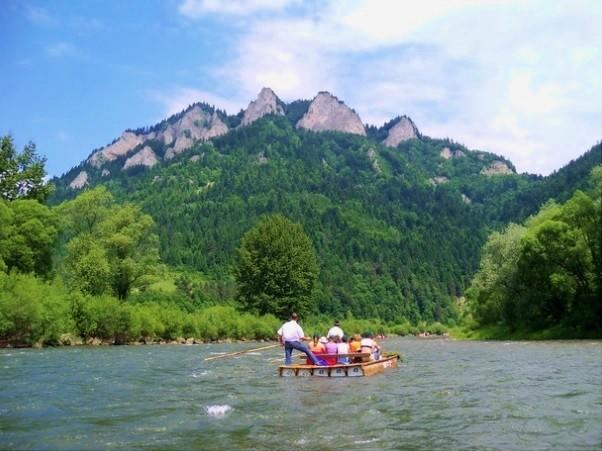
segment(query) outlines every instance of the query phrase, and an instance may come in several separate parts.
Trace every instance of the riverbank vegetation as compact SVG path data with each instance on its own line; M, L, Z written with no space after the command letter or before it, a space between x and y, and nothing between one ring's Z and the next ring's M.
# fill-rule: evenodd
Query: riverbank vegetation
M470 206L453 191L425 184L418 172L409 179L384 179L372 184L372 166L364 161L364 143L343 135L300 135L309 142L302 145L285 126L282 132L266 123L254 125L258 132L279 137L284 150L293 145L301 167L290 173L289 160L274 153L266 166L242 164L247 161L230 145L245 145L244 136L223 143L223 155L203 145L209 166L192 170L183 161L164 169L176 179L201 177L205 187L226 161L232 175L242 169L249 179L264 181L253 186L228 179L212 192L181 186L173 192L145 177L139 186L128 185L133 202L126 202L123 187L115 187L114 180L51 206L46 204L52 186L44 182L43 162L31 144L21 153L15 151L10 137L3 137L0 155L0 341L0 345L26 346L83 343L113 343L238 340L269 340L292 309L302 314L305 333L323 335L337 317L349 334L366 331L384 335L443 334L449 328L459 336L489 338L533 333L543 337L577 337L600 333L600 293L600 187L577 193L563 204L549 203L523 225L511 224L502 232L493 232L485 246L480 269L466 293L467 303L459 302L476 244L486 236L484 224L471 212L485 207ZM383 172L392 171L398 158L409 164L422 158L439 159L438 142L427 140L408 144L404 154L383 149ZM338 154L359 159L349 167L360 168L358 174L346 172L346 163L330 155L328 165L311 169L311 142L321 149L324 138ZM490 180L489 190L504 192L503 183L527 184L526 178ZM481 176L470 178L473 200L485 186ZM247 194L240 196L224 192L227 186ZM302 184L314 176L312 194ZM280 186L290 176L296 181L290 187ZM185 223L203 228L192 231L183 229ZM594 183L600 180L600 171L594 173ZM565 178L576 179L569 170ZM353 183L363 180L360 189Z
M193 308L178 294L165 295L155 294L162 301L156 301L133 296L126 302L108 294L95 296L71 291L58 281L45 281L30 274L20 274L13 272L9 274L0 273L0 344L12 346L94 344L112 344L178 342L209 342L223 340L273 340L282 320L271 314L257 315L241 311L233 301L229 304L200 306ZM344 328L350 333L369 331L384 335L407 335L426 331L434 334L446 332L442 324L391 324L379 319L359 319L349 316L341 320ZM301 321L307 335L324 335L332 325L332 318L316 316Z
M600 338L602 334L602 213L601 205L602 189L602 166L598 166L591 173L591 188L588 193L578 190L569 200L561 204L551 201L545 204L538 213L522 224L510 224L504 231L492 233L483 249L480 268L466 292L467 303L466 336L480 338L570 338L589 337Z

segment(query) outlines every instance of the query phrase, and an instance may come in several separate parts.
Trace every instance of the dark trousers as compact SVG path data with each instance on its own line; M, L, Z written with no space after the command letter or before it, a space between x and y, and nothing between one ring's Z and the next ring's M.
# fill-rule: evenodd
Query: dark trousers
M319 362L316 357L307 346L307 345L299 341L285 341L285 364L288 365L292 364L292 351L295 349L299 351L303 352L310 358L314 365L319 365Z

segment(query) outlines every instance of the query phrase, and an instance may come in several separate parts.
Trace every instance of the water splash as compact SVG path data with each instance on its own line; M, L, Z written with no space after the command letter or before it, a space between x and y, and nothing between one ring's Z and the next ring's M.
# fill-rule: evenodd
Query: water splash
M377 438L371 438L373 439L363 440L356 440L352 443L357 444L367 444L379 441L379 439Z
M232 407L228 405L212 405L210 406L206 406L206 411L209 416L220 417L225 416L231 409L232 411Z

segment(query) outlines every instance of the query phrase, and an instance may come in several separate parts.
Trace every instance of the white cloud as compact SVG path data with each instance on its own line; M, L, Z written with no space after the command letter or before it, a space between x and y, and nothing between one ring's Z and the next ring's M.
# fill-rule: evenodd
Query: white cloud
M234 25L233 33L238 35L233 56L216 70L219 92L231 92L234 98L250 100L264 86L270 86L284 100L313 97L319 90L330 90L356 110L366 123L381 124L397 114L409 114L424 133L437 137L449 137L470 147L494 152L510 158L520 171L548 173L580 155L602 137L600 126L602 95L602 2L584 0L567 3L551 3L540 0L523 1L515 0L424 0L418 4L393 0L348 2L335 0L291 13L287 1L267 5L263 2L225 3L186 0L180 7L180 13L197 18L207 14L240 15L269 10L270 16L250 15Z
M228 0L224 1L218 0L185 0L179 5L178 10L180 14L190 19L198 19L210 14L214 14L240 16L244 16L263 11L278 11L282 10L291 4L294 0Z
M247 98L253 97L263 86L269 86L283 99L312 98L319 90L337 90L336 79L338 72L336 55L323 50L319 44L320 32L315 28L320 26L306 19L296 21L271 21L267 23L260 23L250 28L248 37L240 42L235 57L229 64L225 65L221 74L224 81L230 79L230 84L240 91L241 95Z
M164 118L180 112L192 104L198 102L204 102L226 111L230 114L235 114L247 104L240 101L235 101L220 96L210 92L188 87L177 87L159 91L150 91L146 93L150 99L163 105L164 109Z

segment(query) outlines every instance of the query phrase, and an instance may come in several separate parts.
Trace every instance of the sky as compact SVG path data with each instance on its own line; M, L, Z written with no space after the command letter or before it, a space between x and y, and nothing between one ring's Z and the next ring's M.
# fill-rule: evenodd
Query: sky
M311 99L320 91L329 91L357 111L364 123L380 126L397 115L409 115L423 134L437 138L449 138L470 148L489 151L509 158L519 171L546 175L570 162L602 140L602 1L502 0L424 0L412 2L400 0L315 1L285 0L143 0L133 1L111 0L0 0L0 135L11 133L19 150L29 141L35 142L50 175L60 175L86 158L92 150L110 143L126 129L152 125L197 101L205 101L234 114L253 100L263 86L271 87L282 100Z

